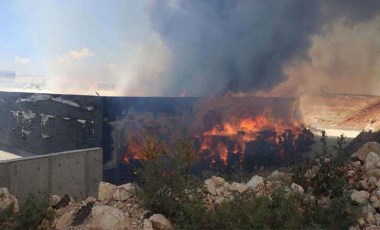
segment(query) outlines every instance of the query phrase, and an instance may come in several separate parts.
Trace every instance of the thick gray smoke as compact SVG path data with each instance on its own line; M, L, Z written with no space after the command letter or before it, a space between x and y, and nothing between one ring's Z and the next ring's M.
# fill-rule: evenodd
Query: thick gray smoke
M350 24L369 21L380 11L380 0L327 0L323 1L287 0L181 0L172 1L158 0L152 3L150 10L150 15L152 26L171 53L171 63L165 73L168 83L164 92L171 94L178 94L182 92L192 96L205 95L223 95L228 92L253 92L259 90L268 90L288 79L283 70L286 63L295 58L308 60L308 52L312 42L311 37L319 32L328 25L345 17Z

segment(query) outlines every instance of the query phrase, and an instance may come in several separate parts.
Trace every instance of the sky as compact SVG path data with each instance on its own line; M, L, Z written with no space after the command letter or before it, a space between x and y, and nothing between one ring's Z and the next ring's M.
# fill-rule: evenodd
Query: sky
M149 28L149 21L146 13L147 1L143 0L129 0L125 1L115 0L93 0L89 1L81 0L0 0L0 69L16 71L18 75L28 74L49 76L60 73L59 69L73 69L74 75L81 71L85 75L90 75L95 72L114 67L122 59L126 60L133 55L134 47L148 39L151 35Z
M255 94L292 96L328 88L329 92L340 93L380 94L380 0L320 0L316 1L292 0L87 0L0 0L0 70L16 71L16 75L41 75L46 77L48 92L86 94L93 94L99 83L107 83L115 88L108 94L130 96L210 96Z

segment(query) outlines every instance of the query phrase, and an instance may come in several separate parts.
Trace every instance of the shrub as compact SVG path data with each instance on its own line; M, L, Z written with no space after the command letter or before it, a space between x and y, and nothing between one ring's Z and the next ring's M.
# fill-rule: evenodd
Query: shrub
M29 194L23 206L21 206L20 211L16 216L16 221L21 229L37 229L39 224L45 219L52 220L54 217L54 211L49 208L49 196L38 196L31 194Z
M166 154L148 161L144 161L143 168L139 173L142 179L141 191L139 194L144 207L154 213L160 213L170 218L175 222L192 227L192 223L197 223L197 220L202 217L205 210L203 203L202 193L198 190L201 188L201 181L197 178L189 174L189 168L192 162L195 158L192 146L190 140L179 140L174 146L172 150L172 154Z

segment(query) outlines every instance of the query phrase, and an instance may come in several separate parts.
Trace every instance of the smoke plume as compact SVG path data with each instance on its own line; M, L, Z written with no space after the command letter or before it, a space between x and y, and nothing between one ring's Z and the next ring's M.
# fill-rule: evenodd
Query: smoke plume
M380 11L380 1L374 0L363 1L355 0L326 0L320 1L286 0L282 1L274 0L242 0L238 1L222 0L178 0L174 1L156 0L150 4L149 13L153 29L158 35L170 53L171 59L161 77L165 80L166 85L162 86L163 94L178 94L183 92L189 95L223 95L229 92L272 92L281 94L292 94L307 91L316 86L336 92L378 93L371 88L379 82L380 44L378 38L380 34L380 17L375 17ZM350 89L351 84L355 84L356 88Z

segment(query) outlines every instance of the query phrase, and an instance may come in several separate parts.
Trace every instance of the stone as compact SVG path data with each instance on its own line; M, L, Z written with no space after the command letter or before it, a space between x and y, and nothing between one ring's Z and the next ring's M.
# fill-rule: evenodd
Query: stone
M379 201L378 197L374 195L372 195L371 194L370 199L371 204L372 204Z
M356 162L352 162L351 165L356 169L360 168L361 166L361 162L359 161L354 161Z
M376 164L380 161L380 157L377 153L371 152L369 152L365 159L364 164L366 170L373 169L377 168Z
M380 208L380 201L379 200L372 203L372 205L373 207L377 209L378 208Z
M109 200L113 198L113 194L114 194L116 190L116 186L112 184L105 182L100 182L99 185L98 200L102 201L107 200Z
M211 180L212 180L216 188L223 186L225 182L225 180L221 177L212 176Z
M380 178L380 169L376 168L374 169L372 169L366 170L365 175L367 178L374 177L378 179Z
M380 154L380 143L376 142L366 142L357 152L357 157L360 161L364 161L369 153L372 152L379 154Z
M85 203L96 202L96 198L91 196L90 196L85 199Z
M358 152L354 152L351 156L351 159L356 160L358 159Z
M207 179L205 182L205 184L203 188L203 191L207 193L211 194L215 196L216 194L216 187L212 180L211 179Z
M49 206L51 207L56 205L60 202L61 198L60 196L56 195L51 195L49 201Z
M263 177L255 175L256 176L253 176L249 182L248 181L247 186L253 188L251 189L255 189L260 186L264 186L264 182Z
M228 188L232 185L230 183L226 182L225 182L223 186L228 189L230 189Z
M380 226L380 214L378 213L377 212L374 216L376 221L376 225L379 226Z
M96 206L92 208L91 214L92 216L89 221L86 225L84 229L106 229L121 230L128 229L129 223L129 222L123 211L120 210L112 207L106 206Z
M223 197L217 197L215 201L213 202L217 205L221 205L225 200L225 198Z
M351 200L352 200L360 204L367 204L368 202L368 201L370 194L366 191L357 191L355 189L351 195Z
M7 188L0 188L0 210L12 210L13 212L17 212L19 211L19 207L17 198L13 195L11 194Z
M367 212L365 215L365 221L366 219L367 223L372 224L376 224L376 220L373 213L371 212Z
M369 188L367 181L364 179L365 180L360 180L358 183L362 189L366 190L370 189Z
M56 229L59 230L64 230L69 229L70 223L73 217L73 215L69 212L68 212L64 214L60 217L59 218L55 226Z
M355 175L355 171L353 170L348 170L346 173L347 178L348 177L351 177Z
M128 191L122 187L117 187L113 195L113 199L119 201L124 201L130 199L132 197L132 193Z
M153 214L149 219L149 220L152 224L153 228L159 230L169 230L174 229L171 223L164 215L160 214Z
M364 226L366 223L366 221L364 217L361 217L357 219L357 221L360 226Z
M304 188L301 186L295 183L292 183L290 187L293 192L297 192L301 194L305 193L304 192Z
M226 193L224 192L228 190L224 187L222 186L217 188L216 189L216 194L219 196L223 196L223 194Z
M364 213L364 214L369 212L376 213L376 209L370 204L368 203L362 207L362 213Z
M233 182L230 187L230 190L235 191L236 191L242 194L243 193L247 192L249 188L249 186L247 185L235 182Z
M153 230L153 226L150 220L148 219L144 219L143 224L143 230Z

